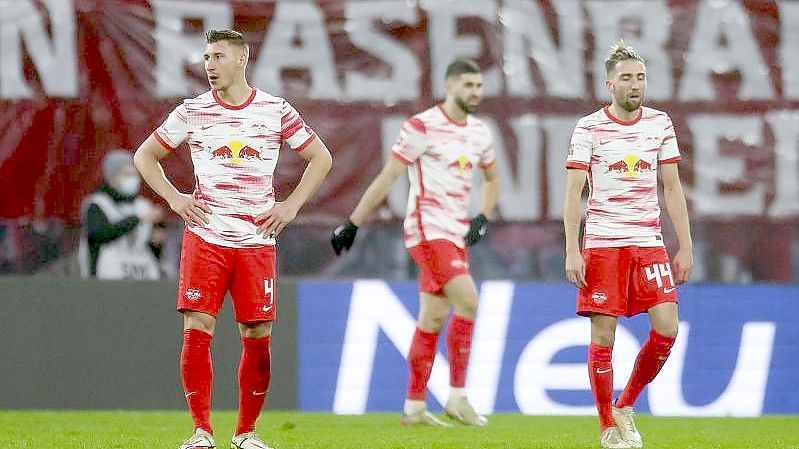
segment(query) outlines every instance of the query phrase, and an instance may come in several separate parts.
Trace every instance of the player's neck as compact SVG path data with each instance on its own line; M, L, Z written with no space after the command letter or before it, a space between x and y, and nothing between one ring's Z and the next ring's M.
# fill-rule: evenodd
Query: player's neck
M639 117L641 111L640 107L632 111L629 111L619 106L615 103L613 103L608 107L608 111L612 116L612 117L620 121L629 122L634 120Z
M466 123L468 114L452 100L447 100L441 106L448 119L454 122L461 124Z
M244 79L240 82L234 83L224 89L220 89L216 92L219 99L232 106L238 106L246 102L250 97L252 93L252 89Z

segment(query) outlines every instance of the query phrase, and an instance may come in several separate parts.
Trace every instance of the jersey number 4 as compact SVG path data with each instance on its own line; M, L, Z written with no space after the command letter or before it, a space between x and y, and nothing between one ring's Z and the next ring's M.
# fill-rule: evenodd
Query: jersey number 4
M674 287L674 282L670 265L669 263L656 263L644 268L647 281L655 280L658 288L662 288L664 286L663 279L668 277L669 281L668 287Z
M273 305L274 282L274 278L264 279L265 304L262 308L262 312L267 312L272 309Z

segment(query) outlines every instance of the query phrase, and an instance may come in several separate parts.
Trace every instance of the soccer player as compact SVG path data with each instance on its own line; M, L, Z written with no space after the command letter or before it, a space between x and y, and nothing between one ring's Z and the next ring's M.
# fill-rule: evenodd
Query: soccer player
M406 247L419 269L420 310L408 357L409 382L401 425L449 426L428 412L425 401L427 385L433 365L438 335L452 308L454 312L447 330L447 350L450 367L450 395L445 407L447 415L467 425L484 426L487 422L486 418L477 414L466 397L465 378L478 299L475 284L469 272L467 248L484 236L499 194L499 185L492 138L486 125L471 114L476 111L482 99L482 77L480 68L473 60L459 59L449 65L446 72L447 95L444 102L417 114L405 122L387 163L365 192L346 223L334 230L331 243L337 255L352 246L358 229L376 206L382 202L399 176L407 171L410 184L408 203L403 233ZM470 220L467 211L473 171L479 166L485 179L481 193L481 212Z
M611 50L606 61L607 86L612 98L611 104L579 120L573 133L566 163L568 169L564 216L566 243L565 271L569 280L578 286L577 313L591 318L591 340L588 355L589 378L599 415L602 447L613 448L642 447L642 439L633 421L633 406L643 387L653 380L669 356L678 329L677 286L689 279L693 266L691 237L686 203L677 168L680 156L671 119L666 113L643 106L647 83L645 61L630 47L619 41ZM646 311L649 315L651 329L648 341L642 346L627 386L612 405L613 377L611 357L618 317L634 315ZM662 240L657 187L658 171L662 182L666 207L679 239L679 248L671 265ZM581 195L588 177L589 188L582 253L579 242Z
M214 448L215 444L210 419L210 405L213 373L210 346L218 313L226 293L230 291L243 345L238 373L239 389L239 413L237 426L230 447L236 449L263 449L268 446L255 435L255 423L266 397L270 378L270 343L272 323L276 316L275 238L295 217L323 180L331 166L331 157L327 148L287 101L249 86L245 74L250 49L239 32L231 30L212 30L206 33L205 69L211 89L195 98L184 100L135 152L135 164L145 180L186 223L181 256L177 310L184 315L184 332L180 363L184 392L196 431L179 449ZM308 162L299 184L283 202L276 202L272 179L283 141ZM192 194L179 192L165 176L159 160L173 153L182 142L187 142L194 168L196 183Z

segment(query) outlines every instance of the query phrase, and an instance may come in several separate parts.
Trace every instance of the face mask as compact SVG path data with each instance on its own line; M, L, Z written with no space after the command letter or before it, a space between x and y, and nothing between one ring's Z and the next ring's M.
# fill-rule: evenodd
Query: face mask
M141 183L141 179L137 176L127 176L121 179L119 187L119 192L126 196L131 197L136 196L139 192Z

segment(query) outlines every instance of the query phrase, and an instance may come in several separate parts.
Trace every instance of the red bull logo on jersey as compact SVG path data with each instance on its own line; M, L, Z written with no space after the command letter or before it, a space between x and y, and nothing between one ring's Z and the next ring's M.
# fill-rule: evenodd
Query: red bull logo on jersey
M623 159L608 165L608 172L614 171L620 173L624 173L625 176L632 177L636 177L641 172L653 170L652 164L632 154L624 157Z
M459 174L463 175L472 170L473 164L469 158L465 155L461 155L458 159L449 164L449 167L458 170Z
M224 145L211 151L212 159L221 159L231 163L238 164L242 163L248 160L262 160L260 151L238 140L233 140Z

